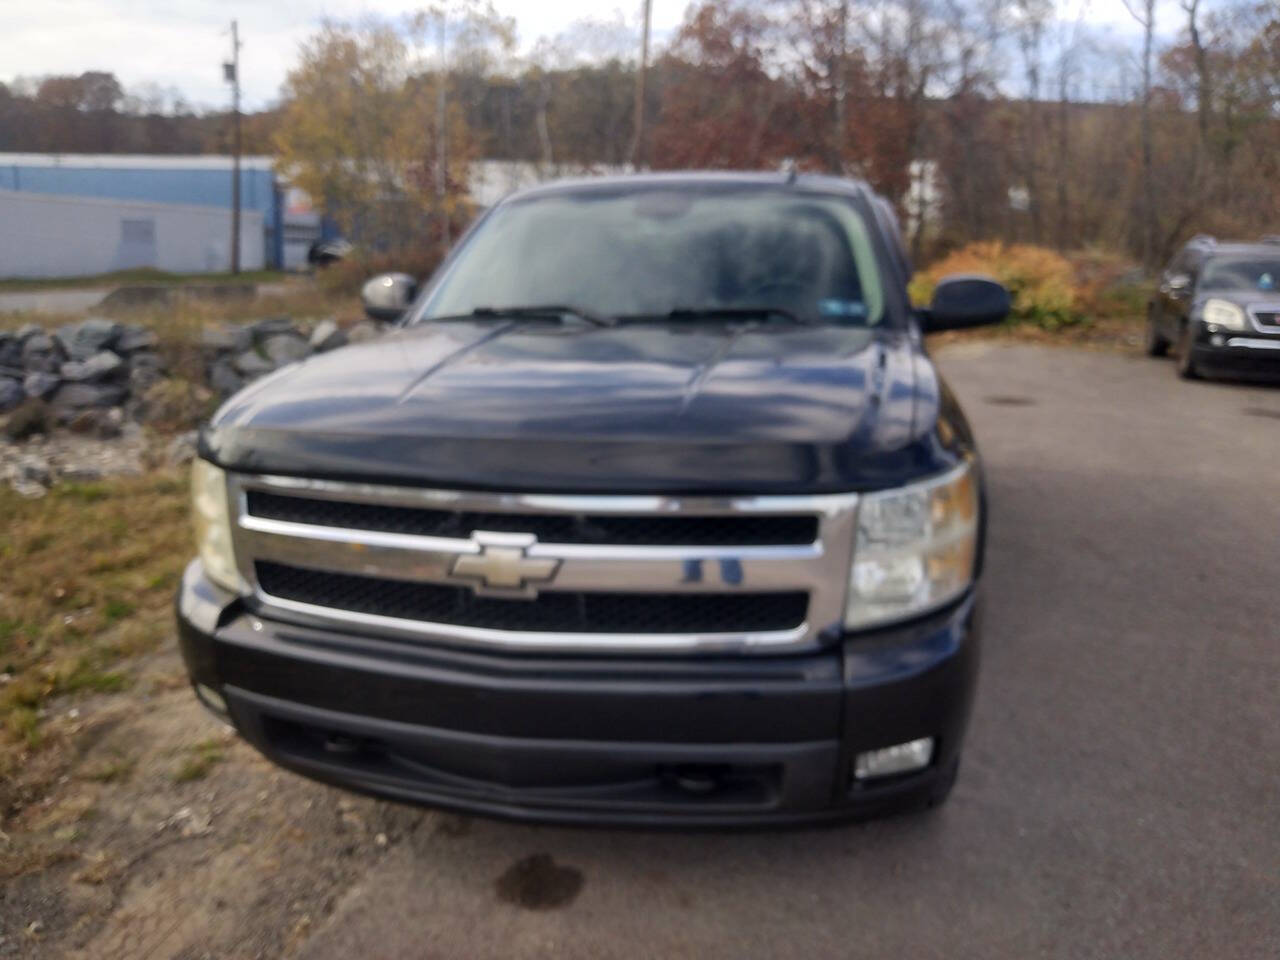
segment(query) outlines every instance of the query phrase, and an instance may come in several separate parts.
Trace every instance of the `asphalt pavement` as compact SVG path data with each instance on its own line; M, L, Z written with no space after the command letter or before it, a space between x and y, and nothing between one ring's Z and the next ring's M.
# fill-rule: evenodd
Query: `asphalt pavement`
M991 500L983 671L963 766L953 798L939 811L850 826L766 833L674 834L530 827L444 815L429 817L337 902L300 953L307 958L733 957L1053 958L1271 958L1280 952L1280 388L1179 382L1169 362L1070 350L972 343L944 351L940 366L966 407L985 456Z

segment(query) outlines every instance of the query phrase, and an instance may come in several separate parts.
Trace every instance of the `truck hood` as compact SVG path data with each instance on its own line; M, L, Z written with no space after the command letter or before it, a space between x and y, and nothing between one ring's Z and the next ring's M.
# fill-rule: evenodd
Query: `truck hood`
M467 488L675 492L852 489L898 482L904 471L917 474L931 468L937 453L925 442L936 417L939 390L931 367L905 333L831 327L694 323L664 325L630 324L607 328L528 321L477 321L422 325L290 365L234 396L221 408L201 440L205 455L231 469L294 475L361 478Z

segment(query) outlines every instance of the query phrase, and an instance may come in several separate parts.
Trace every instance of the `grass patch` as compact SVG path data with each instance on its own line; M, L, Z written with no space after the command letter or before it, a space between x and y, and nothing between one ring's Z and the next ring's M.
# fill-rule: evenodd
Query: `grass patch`
M105 783L113 783L125 781L131 776L136 764L136 758L121 756L115 756L98 762L89 767L79 775L84 779L92 782Z
M132 683L128 659L155 647L171 628L171 598L191 549L186 484L177 473L161 472L139 477L118 477L91 485L61 485L39 500L22 499L6 487L0 488L0 515L7 519L0 531L0 568L7 573L0 587L0 670L11 676L0 692L0 753L40 746L40 709L53 697L76 694L121 692Z
M208 739L191 747L187 756L183 758L173 773L172 778L175 783L184 783L203 779L217 763L221 762L225 755L224 746L220 740Z

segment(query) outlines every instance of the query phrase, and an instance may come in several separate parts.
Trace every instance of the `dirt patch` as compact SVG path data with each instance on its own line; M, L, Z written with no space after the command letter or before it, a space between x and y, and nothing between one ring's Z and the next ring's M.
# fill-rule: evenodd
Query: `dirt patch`
M19 808L4 822L0 850L0 958L133 958L143 956L281 957L290 955L330 911L340 893L433 815L333 790L275 768L198 705L185 683L168 682L183 675L180 660L171 644L139 665L140 678L127 698L99 695L68 709L50 704L49 737L62 737L68 748L40 754L62 760L44 795ZM217 754L214 763L192 763Z
M556 864L550 854L540 853L524 858L513 864L494 882L498 897L505 902L530 910L550 910L564 907L573 902L581 891L584 881L581 872L575 868Z

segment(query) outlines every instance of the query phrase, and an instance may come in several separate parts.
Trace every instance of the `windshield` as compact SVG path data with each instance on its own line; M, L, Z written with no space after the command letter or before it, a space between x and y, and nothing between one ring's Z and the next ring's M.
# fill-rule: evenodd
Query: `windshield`
M586 191L514 201L495 210L469 240L424 306L423 318L468 314L477 309L557 303L616 318L664 317L674 310L687 321L714 315L715 311L779 310L804 320L865 326L882 322L883 297L865 225L851 204L841 198L768 190L702 192L667 188L614 192Z
M1269 292L1275 291L1280 283L1280 254L1273 256L1259 256L1232 258L1215 258L1205 265L1201 280L1201 288L1207 290L1234 290L1247 289Z

